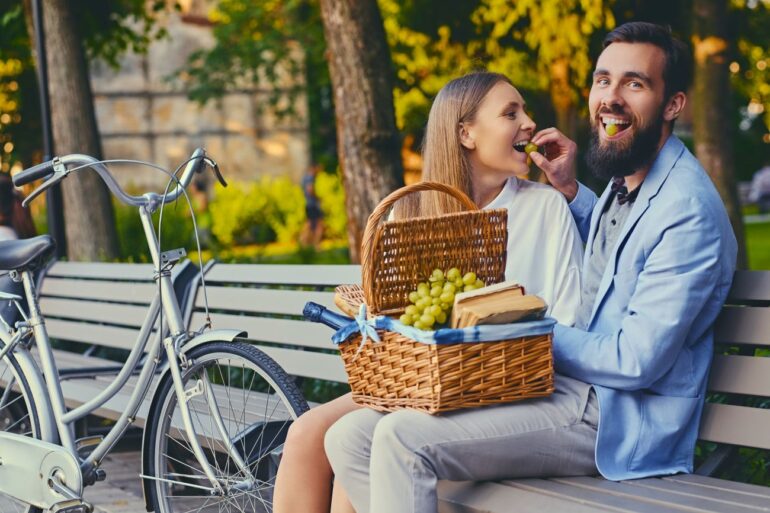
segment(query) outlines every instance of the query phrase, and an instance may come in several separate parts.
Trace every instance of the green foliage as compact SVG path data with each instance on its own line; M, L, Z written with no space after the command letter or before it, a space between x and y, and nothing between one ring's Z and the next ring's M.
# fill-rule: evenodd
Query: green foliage
M300 187L287 178L283 177L274 178L262 177L259 181L251 183L231 183L226 189L217 185L215 199L210 202L209 207L211 214L211 228L212 234L220 245L227 246L235 244L264 243L276 241L287 242L296 240L304 222L304 197Z
M339 172L333 174L324 172L318 173L315 184L315 192L319 199L324 216L324 237L328 239L336 239L347 240L347 219L345 205L345 192Z

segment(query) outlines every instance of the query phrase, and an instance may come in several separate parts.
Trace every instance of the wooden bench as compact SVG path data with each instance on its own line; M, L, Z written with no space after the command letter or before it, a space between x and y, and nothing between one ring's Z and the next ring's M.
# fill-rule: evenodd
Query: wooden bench
M479 483L442 481L439 485L442 512L605 512L749 512L770 511L770 488L717 479L704 474L712 474L733 455L737 446L770 449L770 409L751 406L759 403L745 397L770 397L770 357L754 355L756 348L770 349L770 272L739 272L716 329L717 350L709 387L715 401L706 405L700 439L723 444L696 474L618 482L591 477L539 479ZM333 308L333 286L343 283L356 283L361 279L358 266L295 266L214 264L205 274L213 323L216 328L242 328L248 330L250 340L280 363L289 373L302 378L312 378L344 383L346 379L342 363L330 339L331 331L324 326L303 321L300 314L306 301L313 301ZM199 288L193 307L192 327L203 321L203 293ZM730 400L724 403L726 393Z

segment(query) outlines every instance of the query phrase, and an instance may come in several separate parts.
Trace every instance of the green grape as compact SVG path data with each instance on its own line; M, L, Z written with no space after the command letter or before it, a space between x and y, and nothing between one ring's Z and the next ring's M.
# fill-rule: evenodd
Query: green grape
M415 305L410 305L405 308L405 314L412 315L413 315L419 312L419 308Z
M410 302L414 304L415 303L419 300L420 296L418 292L416 291L412 291L414 292L409 293L408 298Z
M461 272L457 267L453 267L447 271L446 276L447 280L454 281L458 278L461 278L462 276Z
M439 304L435 304L425 311L429 313L435 317L444 312Z
M454 281L454 284L456 288L456 290L462 290L462 288L464 285L463 279L461 276Z
M442 303L446 303L451 304L454 302L455 294L452 292L443 292L439 297Z
M477 289L482 288L486 285L485 284L482 280L478 279L477 279L474 284L474 287Z
M450 310L452 308L452 304L450 303L441 303L440 305L441 307L445 312Z
M418 321L422 314L422 312L418 312L412 315L412 321L414 322Z
M468 272L463 276L462 280L465 285L469 285L475 283L475 282L477 278L475 273L473 272Z
M430 286L426 283L419 283L417 287L417 291L419 295L420 296L424 296L428 295L430 290Z
M418 320L414 322L413 326L418 329L423 330L427 329L426 328L421 321Z
M531 152L535 152L538 151L538 147L536 144L529 142L531 143L527 143L524 149L524 151L528 156Z
M435 323L435 319L433 315L426 313L424 313L420 318L419 322L423 324L426 328L430 328Z
M451 282L446 282L443 288L443 292L446 293L446 292L455 293L456 289L456 286Z
M430 279L435 282L436 281L444 280L444 274L442 270L438 268L437 268L432 271L432 273Z
M446 322L447 318L447 314L443 311L440 312L440 313L435 316L436 322L439 324L443 324Z
M615 135L618 131L618 126L615 124L608 124L605 129L607 134L611 137Z
M442 294L443 290L443 288L439 286L434 286L430 291L430 296L433 297L438 297Z
M476 290L476 288L474 284L469 284L464 286L463 292L469 292L475 290Z
M437 305L441 304L442 301L441 301L440 297L437 297L432 299L432 305Z
M411 315L404 313L406 314L401 315L399 319L400 322L405 325L412 325L413 323L413 319Z

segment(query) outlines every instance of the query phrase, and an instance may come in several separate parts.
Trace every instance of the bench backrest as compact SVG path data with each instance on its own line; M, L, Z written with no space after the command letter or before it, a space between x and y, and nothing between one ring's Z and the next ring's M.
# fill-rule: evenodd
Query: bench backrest
M765 449L770 449L770 374L770 271L737 271L727 302L718 319L715 329L715 356L710 376L709 389L713 401L706 404L700 432L700 440Z
M334 286L347 283L360 283L360 267L352 265L260 265L216 263L204 273L213 328L229 328L247 331L249 339L279 363L289 374L340 382L347 382L343 365L336 348L330 341L332 331L325 326L303 320L302 311L306 301L313 301L338 311L333 302ZM205 323L203 288L198 287L190 327L196 329Z
M38 290L41 309L46 319L47 332L52 339L85 343L90 345L128 350L133 348L151 302L157 290L157 285L153 280L153 264L55 262L46 272ZM187 260L176 266L171 273L179 301L190 291L184 289L197 274L197 269Z

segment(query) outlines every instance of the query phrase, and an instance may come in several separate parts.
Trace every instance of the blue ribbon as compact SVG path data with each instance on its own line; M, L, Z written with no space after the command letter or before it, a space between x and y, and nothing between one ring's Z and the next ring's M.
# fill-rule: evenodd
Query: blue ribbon
M382 342L381 341L375 327L376 325L376 319L367 319L366 308L366 304L361 304L358 315L348 324L339 329L332 337L332 341L336 344L340 344L346 340L351 336L357 333L361 333L361 340L356 355L358 355L370 337L376 343Z

